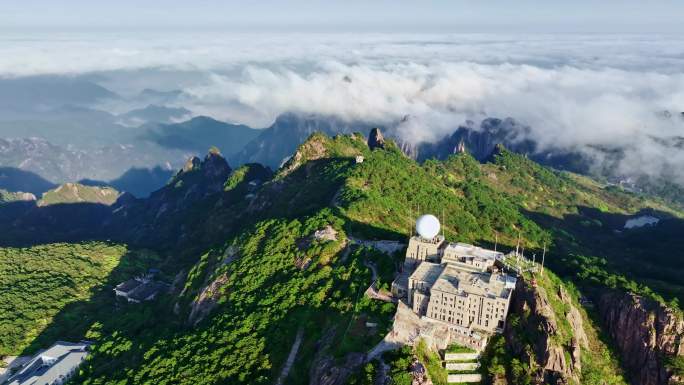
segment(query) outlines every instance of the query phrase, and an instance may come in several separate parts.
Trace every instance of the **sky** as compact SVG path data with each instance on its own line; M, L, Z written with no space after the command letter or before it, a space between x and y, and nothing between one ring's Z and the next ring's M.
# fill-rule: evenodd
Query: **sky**
M343 1L311 0L212 1L208 0L129 0L107 1L79 0L3 0L0 4L0 25L4 29L149 29L201 29L212 28L246 30L322 31L445 32L526 32L677 33L684 32L681 16L684 12L684 2L677 0L644 1L640 0L576 0L572 1L550 0L429 0L425 1L405 0L347 0Z

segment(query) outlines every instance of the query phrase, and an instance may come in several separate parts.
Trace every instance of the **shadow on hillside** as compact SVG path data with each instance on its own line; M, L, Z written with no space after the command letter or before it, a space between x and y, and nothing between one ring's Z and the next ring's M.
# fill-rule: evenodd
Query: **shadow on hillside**
M119 368L123 365L134 368L143 362L147 353L161 340L173 345L173 336L196 329L195 335L216 332L210 316L193 328L187 324L188 315L186 309L174 314L174 304L177 300L176 296L164 296L154 301L140 304L128 304L116 299L112 290L115 285L154 266L139 260L136 254L130 253L122 258L119 264L101 287L93 290L90 299L73 303L61 309L47 328L22 353L29 354L46 347L60 339L75 341L86 338L86 332L90 330L89 339L98 340L98 336L115 337L115 345L99 346L107 352L91 363L84 364L89 375L97 376ZM299 328L304 327L306 331L297 363L290 377L298 375L308 378L308 371L314 356L320 348L319 341L325 332L332 328L337 329L331 349L336 354L345 354L351 349L358 349L363 353L382 338L378 335L366 338L364 322L369 316L376 320L381 317L380 308L362 309L358 314L333 307L322 309L318 306L296 305L284 316L267 325L267 331L259 331L269 338L266 350L273 364L273 378L275 378L289 351L294 336ZM358 299L370 282L370 273L357 262L354 266L362 268L363 274L353 274L348 281L344 280L333 290L352 290L352 294L345 293L345 297ZM402 234L347 220L349 227L366 234L377 234L379 238L403 238ZM274 289L290 277L286 274L275 273L264 285ZM290 219L280 213L253 219L253 223L265 219ZM341 250L336 257L337 261L345 259ZM167 268L170 278L177 269ZM346 267L352 265L350 259L345 262ZM246 227L252 225L243 223Z
M143 198L147 197L153 192L163 187L176 172L157 166L153 168L141 168L133 167L127 170L120 176L107 182L98 180L86 179L77 182L89 186L111 187L120 192L127 192L139 198Z
M523 213L542 227L554 233L555 245L547 256L546 264L561 275L572 276L578 273L566 263L575 255L581 255L605 258L612 272L621 274L640 283L645 284L668 300L677 297L684 302L684 287L681 282L684 263L684 220L672 216L668 213L651 210L644 210L631 215L602 212L594 208L579 207L577 214L565 215L562 219L541 213L527 211ZM658 225L628 229L624 228L626 221L643 215L648 215L660 218Z
M0 206L0 246L28 246L58 242L77 242L89 240L106 240L110 238L101 231L103 223L111 219L111 207L103 204L86 203L57 204L45 206L37 206L35 202L12 202Z
M57 186L56 185L35 173L17 168L11 167L0 167L0 189L4 189L13 192L28 192L34 194L39 198L41 194Z
M30 355L41 349L47 348L57 340L78 341L84 339L87 331L97 324L101 325L101 333L106 333L110 324L123 318L130 317L126 312L120 301L116 299L113 290L117 284L129 278L143 274L151 267L160 268L150 253L129 251L120 258L117 265L109 274L106 281L90 290L88 299L76 301L64 306L52 319L49 325L39 333L21 353L21 355ZM135 322L130 322L131 327L136 326ZM97 326L92 330L97 331ZM129 318L132 321L136 318Z

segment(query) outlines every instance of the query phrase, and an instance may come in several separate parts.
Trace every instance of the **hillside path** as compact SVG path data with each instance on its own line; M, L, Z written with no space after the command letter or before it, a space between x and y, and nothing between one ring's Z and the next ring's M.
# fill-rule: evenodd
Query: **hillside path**
M283 367L276 383L276 385L282 385L284 381L287 377L292 366L293 365L303 338L304 330L300 327L297 332L295 340L292 346L285 364Z

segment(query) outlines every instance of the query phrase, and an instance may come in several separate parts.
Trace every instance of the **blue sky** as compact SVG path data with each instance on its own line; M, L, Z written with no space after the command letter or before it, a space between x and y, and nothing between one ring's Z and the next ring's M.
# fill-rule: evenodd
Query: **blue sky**
M211 28L249 30L317 30L354 32L359 31L394 31L405 32L428 31L483 32L551 32L684 33L684 28L680 20L684 12L684 0L643 1L635 0L579 0L569 1L547 0L480 0L414 1L402 0L348 1L296 0L279 1L267 0L256 1L164 0L135 1L131 0L106 1L66 0L3 0L0 4L0 26L11 29L83 29L198 28Z

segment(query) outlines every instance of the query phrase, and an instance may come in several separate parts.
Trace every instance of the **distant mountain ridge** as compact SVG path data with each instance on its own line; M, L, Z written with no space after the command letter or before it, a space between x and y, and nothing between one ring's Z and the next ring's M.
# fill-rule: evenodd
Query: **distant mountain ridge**
M258 136L244 146L240 151L229 157L230 162L234 164L260 163L276 169L282 165L309 136L315 132L320 132L330 136L360 132L366 135L375 126L369 123L358 121L348 121L332 116L325 116L308 114L284 113L279 115L271 126L262 130Z
M258 136L262 130L253 129L245 125L225 123L206 116L198 116L184 122L169 124L152 124L144 126L145 132L141 135L142 139L155 143L166 148L190 151L196 154L200 154L212 145L220 148L227 154L233 154L243 149L245 145Z

